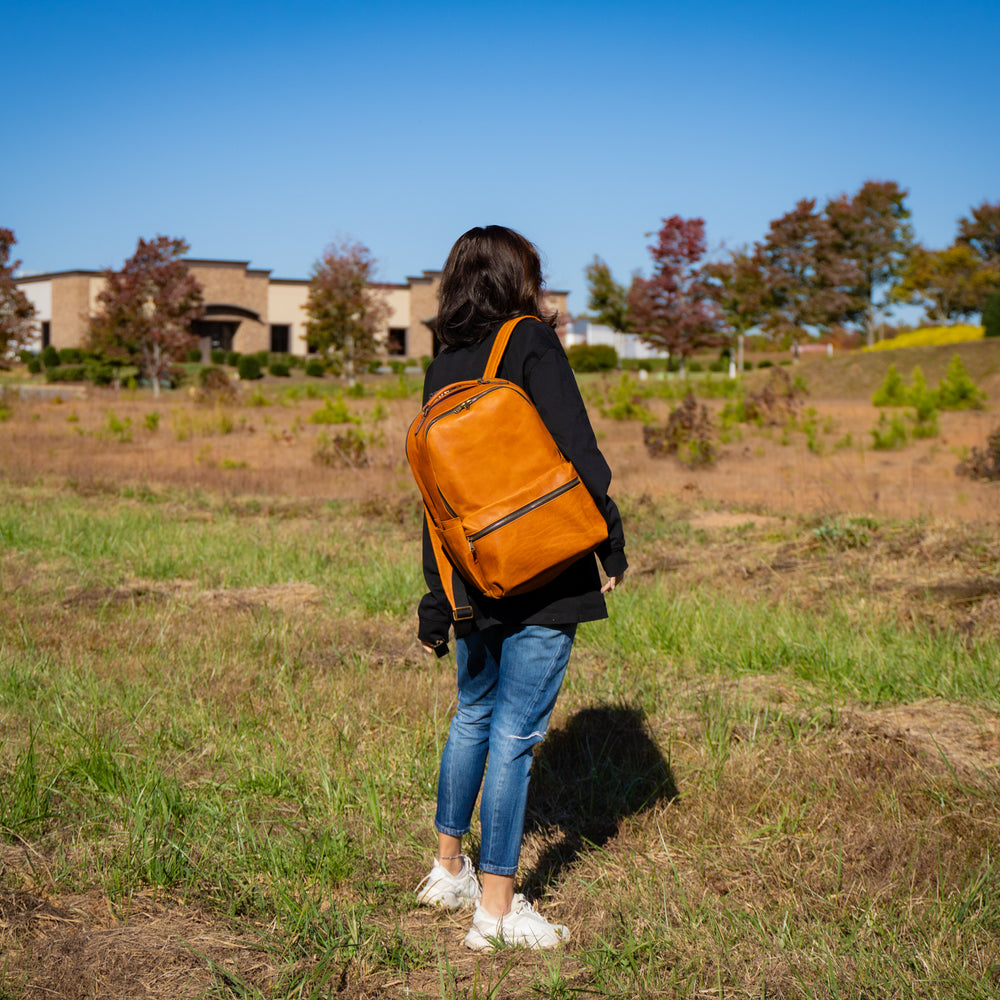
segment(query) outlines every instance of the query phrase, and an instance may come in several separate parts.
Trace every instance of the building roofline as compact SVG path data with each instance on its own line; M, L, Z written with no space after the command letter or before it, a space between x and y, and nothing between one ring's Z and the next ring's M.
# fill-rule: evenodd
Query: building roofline
M16 277L13 279L15 283L44 281L59 277L99 277L103 275L103 271L95 270L74 269L65 271L47 272Z

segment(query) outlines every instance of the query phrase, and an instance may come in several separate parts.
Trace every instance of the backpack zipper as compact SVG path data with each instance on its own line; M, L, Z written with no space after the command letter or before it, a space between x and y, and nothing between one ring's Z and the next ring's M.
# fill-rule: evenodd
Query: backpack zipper
M475 547L474 543L487 535L507 525L568 492L581 483L579 477L575 476L570 481L503 517L484 528L467 537L471 552L475 555Z

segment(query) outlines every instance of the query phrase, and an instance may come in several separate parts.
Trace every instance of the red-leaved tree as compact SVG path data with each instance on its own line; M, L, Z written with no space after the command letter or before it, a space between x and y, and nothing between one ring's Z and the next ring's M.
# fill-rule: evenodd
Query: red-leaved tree
M962 217L958 223L958 235L956 243L969 246L985 264L995 268L1000 268L1000 202L992 203L984 202L970 210L970 217Z
M329 245L314 266L305 310L309 318L305 332L310 349L341 362L345 375L350 378L367 363L376 351L376 334L389 316L389 307L383 295L369 286L376 264L366 246L346 240L338 244Z
M109 359L138 365L142 376L152 381L155 396L159 393L160 380L168 374L171 364L183 358L185 351L197 345L197 337L192 333L191 323L203 314L203 298L201 286L181 259L190 247L183 239L158 236L151 240L139 239L136 251L118 271L107 269L103 272L106 284L98 296L98 313L90 319L89 346Z
M35 307L20 288L16 286L14 275L22 262L18 260L10 261L10 253L17 241L12 230L0 227L0 364L4 363L29 342L34 332Z
M742 371L743 353L743 338L752 329L763 323L771 307L771 288L763 254L759 246L755 246L752 250L745 247L732 251L726 259L708 263L703 268L709 293L719 307L726 324L737 337L737 359Z
M765 328L787 342L797 342L808 328L827 328L844 320L854 307L856 301L851 292L863 280L857 264L842 254L837 247L837 233L827 217L815 209L815 199L802 199L792 210L772 222L761 248L761 254L767 273L770 303Z
M656 243L649 248L654 264L652 276L647 279L634 277L628 296L628 305L633 329L646 343L685 359L699 349L719 346L725 341L720 332L720 316L699 263L706 250L705 223L701 218L685 219L675 215L663 221Z

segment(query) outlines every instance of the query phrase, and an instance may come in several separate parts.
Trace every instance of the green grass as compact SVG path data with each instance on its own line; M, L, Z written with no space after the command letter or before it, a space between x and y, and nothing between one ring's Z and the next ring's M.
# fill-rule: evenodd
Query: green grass
M0 837L30 860L0 869L0 908L28 893L54 901L85 898L126 925L150 897L168 913L196 909L214 923L212 934L260 957L258 964L233 965L227 952L191 943L207 997L516 996L986 997L995 991L1000 960L1000 872L996 857L998 777L857 720L857 713L931 698L982 714L1000 713L998 644L860 606L870 592L863 579L810 610L787 597L750 597L680 573L635 574L613 597L611 620L583 626L551 732L537 753L522 876L545 909L573 927L573 943L563 954L472 957L459 944L466 919L416 911L411 890L430 860L437 763L453 705L453 662L426 659L415 645L413 609L420 592L416 518L349 504L242 502L182 493L88 496L0 486ZM709 541L663 506L623 500L636 553L666 544L709 558ZM871 555L892 526L868 523L863 543L830 521L770 529L841 558ZM18 995L22 976L36 974L17 932L0 928L0 994Z

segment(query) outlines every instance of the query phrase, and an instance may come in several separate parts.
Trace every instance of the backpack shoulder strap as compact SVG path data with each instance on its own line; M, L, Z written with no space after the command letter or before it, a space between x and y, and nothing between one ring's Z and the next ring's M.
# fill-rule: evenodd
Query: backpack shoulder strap
M506 321L498 332L491 351L483 377L487 380L495 378L510 337L516 325L523 319L538 319L538 317L526 315Z
M448 559L429 512L425 506L428 530L443 589L452 610L453 621L469 620L473 618L473 610L469 604L463 581Z

